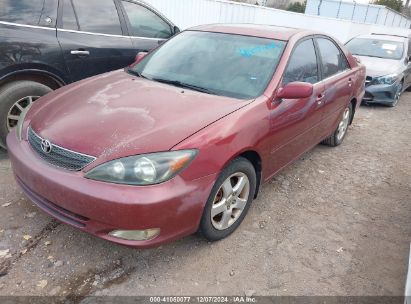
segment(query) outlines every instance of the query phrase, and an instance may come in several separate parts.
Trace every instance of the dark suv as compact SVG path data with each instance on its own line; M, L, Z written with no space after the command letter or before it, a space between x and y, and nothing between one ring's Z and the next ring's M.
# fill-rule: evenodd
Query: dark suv
M39 97L66 84L77 81L90 76L125 67L133 62L138 52L151 50L178 32L178 28L158 12L143 2L127 0L0 0L0 145L5 147L5 138L10 129L15 126L22 111Z

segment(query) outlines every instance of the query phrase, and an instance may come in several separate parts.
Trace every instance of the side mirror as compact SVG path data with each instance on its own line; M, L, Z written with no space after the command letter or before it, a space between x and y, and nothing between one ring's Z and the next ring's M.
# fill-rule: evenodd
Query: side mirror
M136 55L134 65L138 64L148 53L149 52L140 52Z
M175 35L181 32L180 28L178 26L174 26L173 29L173 34Z
M309 83L303 82L291 82L278 90L276 97L280 99L296 99L307 98L313 95L313 85Z
M361 63L361 59L358 57L353 55L353 58L358 62L356 63Z

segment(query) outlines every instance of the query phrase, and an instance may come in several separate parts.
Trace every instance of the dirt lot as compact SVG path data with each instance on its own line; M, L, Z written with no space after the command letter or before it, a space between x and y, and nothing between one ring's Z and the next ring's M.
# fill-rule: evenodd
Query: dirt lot
M226 240L211 244L196 236L188 237L180 241L151 250L134 250L115 245L95 238L55 221L35 208L23 195L14 182L9 162L5 153L0 153L0 254L4 249L0 262L0 295L242 295L246 294L265 295L403 295L411 233L411 93L406 93L397 108L375 107L361 107L343 146L336 148L319 146L263 187L262 191L239 230Z

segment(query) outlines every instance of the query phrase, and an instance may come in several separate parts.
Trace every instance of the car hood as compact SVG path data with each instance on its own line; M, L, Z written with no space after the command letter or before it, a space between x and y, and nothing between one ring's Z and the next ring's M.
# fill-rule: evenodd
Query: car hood
M132 76L124 71L117 71L88 79L68 86L42 98L34 104L27 117L26 123L30 125L37 134L55 144L74 151L94 156L105 160L151 152L166 151L196 132L214 122L251 102L232 98L210 95L180 88Z
M360 58L362 64L366 65L366 72L367 76L376 77L387 75L395 73L401 73L405 67L402 60L398 60L378 58L374 57L362 56L355 55L355 57Z

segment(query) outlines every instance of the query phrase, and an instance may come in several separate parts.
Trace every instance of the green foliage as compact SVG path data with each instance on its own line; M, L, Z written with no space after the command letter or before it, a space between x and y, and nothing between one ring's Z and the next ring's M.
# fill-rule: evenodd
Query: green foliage
M402 12L401 11L403 7L403 3L402 0L375 0L372 2L373 4L382 5L388 7L398 12Z
M290 11L300 13L305 13L306 6L307 2L305 0L303 3L297 2L292 3L287 7L287 11Z

